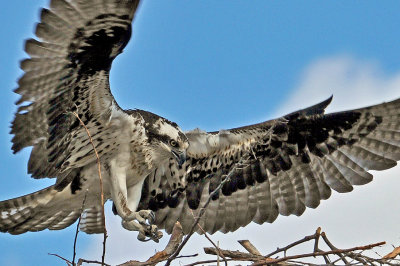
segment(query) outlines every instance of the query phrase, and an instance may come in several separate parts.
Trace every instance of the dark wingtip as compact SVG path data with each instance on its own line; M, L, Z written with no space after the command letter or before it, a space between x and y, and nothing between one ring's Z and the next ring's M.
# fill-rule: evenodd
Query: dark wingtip
M284 116L285 118L290 120L291 119L296 118L303 115L307 116L320 114L324 114L326 108L331 102L333 98L333 96L332 94L329 98L319 103L304 109L299 110Z
M323 114L328 105L332 102L333 97L333 93L329 98L317 104L312 106L305 109L304 110L306 115L321 114Z

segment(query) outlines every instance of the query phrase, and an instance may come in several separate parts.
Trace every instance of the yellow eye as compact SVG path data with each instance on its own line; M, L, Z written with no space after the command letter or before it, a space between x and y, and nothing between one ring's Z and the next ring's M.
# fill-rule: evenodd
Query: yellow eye
M170 140L170 145L173 147L178 147L178 143L174 140Z

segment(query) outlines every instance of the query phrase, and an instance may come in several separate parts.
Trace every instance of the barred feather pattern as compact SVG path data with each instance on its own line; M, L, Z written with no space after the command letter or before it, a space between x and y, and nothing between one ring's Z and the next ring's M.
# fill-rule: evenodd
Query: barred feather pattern
M53 208L53 205L57 206L57 197L64 201L64 198L60 197L60 192L52 186L31 194L10 200L0 202L0 209L1 213L0 222L0 232L8 232L12 234L20 234L29 231L40 231L47 228L51 230L59 230L67 227L74 223L80 215L79 204L76 209L73 209L73 204L65 208Z
M109 87L109 71L113 60L123 49L129 40L131 33L131 23L139 2L138 0L113 0L109 1L95 0L84 1L80 0L51 0L49 9L42 9L39 22L35 32L38 40L31 39L26 42L25 49L30 58L23 60L20 65L25 74L18 81L19 87L14 91L21 96L17 103L19 107L12 124L13 144L13 151L17 152L27 146L33 146L28 169L34 178L55 177L59 173L68 169L84 166L94 160L93 152L85 131L80 125L73 112L77 113L94 136L94 142L97 148L103 152L111 152L113 147L105 142L114 136L107 136L113 132L107 132L107 127L113 111L123 113L114 100Z
M365 108L343 112L324 114L324 109L331 99L320 104L294 113L278 119L250 126L225 131L208 133L197 130L187 133L190 143L188 153L190 157L180 170L173 173L165 169L163 174L158 173L161 179L167 175L175 174L184 179L185 187L176 189L168 182L159 182L157 188L145 181L140 209L150 208L156 212L156 224L170 233L176 220L180 221L186 234L190 229L194 220L213 191L229 172L232 177L222 188L218 196L213 198L200 222L203 229L211 234L217 231L231 232L252 222L261 223L274 221L278 215L300 215L308 208L317 208L321 200L329 199L332 189L341 193L353 191L353 185L363 185L373 180L369 170L384 170L395 166L400 157L400 99L387 103ZM237 164L244 158L248 158L245 164Z
M80 230L90 234L95 233L102 233L104 229L100 196L100 190L99 183L97 178L90 178L96 170L96 166L94 163L92 169L78 169L69 173L74 181L60 188L59 184L54 185L36 192L16 198L3 201L0 201L0 232L7 232L11 234L21 234L30 231L30 232L41 231L45 229L54 230L61 230L71 225L81 216ZM111 198L108 181L104 179L105 183L104 194L105 200ZM103 177L108 178L105 172Z

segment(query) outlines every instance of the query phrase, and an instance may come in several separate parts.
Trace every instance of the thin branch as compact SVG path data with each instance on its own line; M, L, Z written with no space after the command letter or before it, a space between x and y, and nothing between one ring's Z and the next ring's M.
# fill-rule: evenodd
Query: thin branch
M67 263L67 265L73 266L72 262L57 254L52 253L48 253L48 255L55 256L63 260Z
M176 257L176 259L183 258L187 258L196 257L200 254L197 253L196 254L186 255L181 255Z
M315 234L316 236L314 244L314 252L316 252L320 249L318 247L319 243L319 239L321 234L321 227L318 227Z
M189 264L185 264L185 266L189 266L202 265L210 263L215 263L219 261L215 260L203 260L205 261L200 261ZM235 261L232 259L226 259L229 261Z
M82 214L86 200L88 190L87 189L82 203L80 214L76 228L75 238L74 239L73 252L73 256L72 265L76 266L75 265L76 251L77 240L79 231L79 227L81 222Z
M202 265L212 263L216 263L219 261L215 260L203 260L205 261L200 261L189 264L185 264L185 266L189 266ZM229 261L235 261L232 259L226 259Z
M204 205L200 210L200 212L198 216L195 220L188 234L178 248L171 256L167 261L165 265L165 266L169 266L172 261L178 256L180 252L191 237L195 231L195 229L199 223L200 220L204 214L208 205L209 205L212 199L222 188L224 184L228 182L233 174L236 170L236 167L242 163L241 159L232 169L225 178L212 193L210 193L209 197Z
M210 243L218 250L220 250L219 246L216 245L212 240L201 226L200 224L197 224L199 228L203 233L207 240L209 240ZM220 252L218 252L217 256L220 256L224 259L225 265L228 266L228 263L224 255ZM191 209L191 213L194 218L194 214L192 210ZM217 259L218 263L219 261L219 257Z
M76 112L73 112L74 116L78 119L80 123L85 129L90 141L96 156L98 168L98 171L101 195L102 218L103 226L104 226L103 243L102 264L103 266L104 264L105 259L106 245L107 233L105 221L104 200L104 196L103 183L101 171L101 165L99 156L95 146L91 135L90 132L84 123L80 118Z
M320 234L317 228L316 234L315 232L313 235L306 236L302 239L294 242L282 248L277 248L275 251L268 254L264 257L270 257L276 254L281 252L285 252L289 249L300 244L304 243L314 239L314 240L318 238Z
M321 235L321 236L326 244L327 244L330 249L331 247L331 250L337 250L339 249L335 247L328 239L324 231ZM346 265L349 264L349 263L342 254L338 253L340 254L337 254L340 258Z
M291 256L283 257L284 258L275 259L267 258L263 261L252 264L252 266L258 266L276 263L293 259L308 257L322 256L331 254L346 253L358 250L366 250L374 248L372 247L380 246L386 244L386 242L381 242L377 243L364 246L357 247L346 249L342 249L327 251L309 253Z
M219 249L219 250L215 248L211 247L205 247L204 250L205 254L216 255L219 253L222 254L226 257L232 258L232 259L240 261L258 261L266 258L263 256L256 255L249 253L239 251L235 251Z
M80 258L78 261L78 262L77 266L81 266L83 264L81 263L94 264L98 264L106 266L112 266L108 264L105 264L107 263L92 260L88 260Z

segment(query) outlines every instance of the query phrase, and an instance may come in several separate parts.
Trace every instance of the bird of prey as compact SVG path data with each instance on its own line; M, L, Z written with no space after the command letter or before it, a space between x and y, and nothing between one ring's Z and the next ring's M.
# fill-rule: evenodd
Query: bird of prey
M138 231L140 240L157 240L161 237L160 228L170 233L176 221L180 221L185 233L189 231L195 217L207 200L212 197L199 224L207 232L231 232L252 222L261 223L274 221L278 215L301 215L307 207L314 208L331 195L331 189L340 192L350 192L354 185L363 185L373 180L369 170L384 170L395 166L400 157L400 99L365 108L326 114L325 109L331 101L332 97L316 105L262 123L214 132L206 132L199 129L183 132L177 124L150 112L138 109L122 110L110 92L109 77L112 61L121 53L131 37L131 24L139 4L139 0L51 0L49 8L41 10L41 20L36 29L37 39L26 40L25 50L30 57L20 62L25 74L19 79L16 91L20 96L11 132L14 136L12 150L17 152L26 147L32 147L27 171L35 178L55 178L54 185L31 194L0 202L0 231L16 234L47 229L56 230L66 228L81 216L80 229L88 233L100 233L104 231L97 161L93 145L98 153L104 188L104 197L113 201L113 211L122 218L122 226L128 230Z

